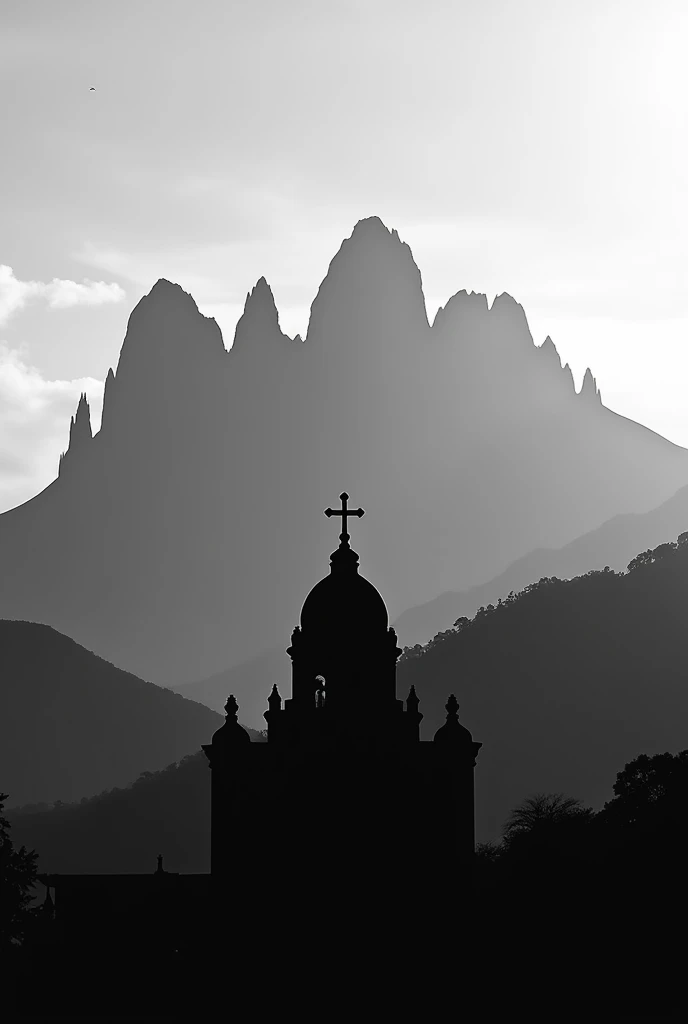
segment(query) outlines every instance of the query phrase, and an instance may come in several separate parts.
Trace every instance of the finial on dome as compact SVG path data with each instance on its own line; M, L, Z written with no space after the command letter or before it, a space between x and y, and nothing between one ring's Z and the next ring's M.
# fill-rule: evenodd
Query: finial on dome
M236 720L237 718L239 707L234 695L230 694L224 706L225 713L228 719L232 717Z
M339 536L343 546L348 546L349 535L347 531L347 520L349 516L362 517L365 513L362 508L354 509L348 509L348 505L349 495L345 492L340 493L340 499L342 503L342 507L339 511L328 507L323 513L329 518L334 515L342 517L342 532Z
M447 722L451 718L449 717L458 718L459 705L454 694L451 693L445 706L447 713Z
M357 569L359 560L358 554L351 549L349 543L350 536L347 530L347 521L349 516L362 517L365 513L362 508L354 509L348 509L349 496L347 492L341 492L340 497L342 508L337 510L328 507L324 512L327 517L340 516L342 520L342 531L340 535L340 546L331 556L331 565L333 569L350 568Z
M406 701L406 718L408 725L409 734L415 741L419 741L420 737L419 731L420 723L424 716L418 710L420 701L415 690L415 687L412 683Z
M445 724L436 731L434 738L434 742L453 747L472 749L475 755L482 744L473 742L471 733L458 720L459 705L454 694L450 694L445 706L447 713Z
M224 706L226 717L225 723L216 732L213 736L212 743L225 748L230 746L234 746L238 743L242 744L251 742L248 732L238 723L237 718L239 707L234 695L230 694Z

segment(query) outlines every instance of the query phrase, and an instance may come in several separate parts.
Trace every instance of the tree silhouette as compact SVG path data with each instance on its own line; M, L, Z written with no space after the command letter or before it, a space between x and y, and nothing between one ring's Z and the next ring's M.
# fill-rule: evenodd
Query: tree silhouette
M613 799L605 804L601 815L610 823L622 826L651 825L660 818L677 817L680 809L685 803L688 792L688 749L677 754L665 753L650 756L643 754L624 766L623 771L619 772L613 788L615 795Z
M541 863L544 857L553 870L560 857L568 857L578 844L581 828L586 826L595 818L592 809L583 807L580 800L560 794L545 794L539 793L525 799L513 809L503 828L503 841L504 853L510 857L533 859Z
M504 838L507 845L512 842L519 836L541 832L573 820L588 820L592 814L591 809L583 808L581 800L559 794L536 794L523 800L511 813L503 829Z
M32 897L32 889L36 879L37 871L36 862L37 854L26 850L25 846L15 850L9 834L10 824L2 814L8 794L0 793L0 949L22 942L31 917L29 907Z

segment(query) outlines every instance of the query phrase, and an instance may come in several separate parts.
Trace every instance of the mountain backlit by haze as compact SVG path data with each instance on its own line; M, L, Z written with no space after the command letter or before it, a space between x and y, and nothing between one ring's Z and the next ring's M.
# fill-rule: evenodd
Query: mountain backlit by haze
M191 295L161 279L132 311L116 371L107 377L101 430L91 438L85 400L80 403L58 479L34 499L0 516L0 616L47 623L121 667L166 685L211 675L288 639L307 592L326 572L339 529L321 513L345 488L367 514L351 528L363 573L381 590L393 618L410 606L484 582L536 547L561 547L619 513L648 511L688 482L688 452L604 407L590 372L579 395L551 340L536 348L521 305L504 293L489 308L485 296L458 291L428 324L418 268L408 247L376 217L360 221L338 251L314 300L306 340L282 334L272 294L264 278L251 291L229 352L214 320L201 316Z
M447 693L454 692L461 702L461 721L482 744L475 772L477 841L497 840L511 809L536 792L563 792L598 810L611 796L616 773L637 756L685 749L688 690L685 684L686 671L684 610L688 601L688 544L684 535L681 545L665 543L635 559L630 572L597 571L568 581L545 579L434 641L418 656L403 658L398 669L398 697L405 697L413 683L420 699L421 738L429 740L444 721ZM83 806L15 818L12 834L39 853L46 870L149 871L154 849L164 848L172 857L171 870L207 871L210 784L207 761L201 753L179 765ZM279 866L280 849L274 851Z
M74 801L117 786L127 785L143 771L154 771L200 747L222 723L224 718L193 700L185 699L119 669L47 626L22 621L0 621L0 767L1 791L9 794L9 806L29 802Z

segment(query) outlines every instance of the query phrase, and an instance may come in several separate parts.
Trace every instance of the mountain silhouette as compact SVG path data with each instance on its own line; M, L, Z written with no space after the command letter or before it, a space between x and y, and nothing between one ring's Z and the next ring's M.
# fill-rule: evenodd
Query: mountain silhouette
M15 843L38 851L40 869L51 872L86 873L152 872L158 851L164 851L165 870L186 873L204 873L210 870L210 773L206 756L200 750L158 770L144 772L121 788L104 792L76 803L59 805L48 810L27 805L13 808L8 812ZM253 741L266 741L258 732L248 730Z
M415 686L420 702L422 739L430 739L446 717L444 706L448 686L459 696L462 723L484 740L475 774L477 841L496 840L512 809L534 793L565 793L598 810L610 799L617 773L639 755L684 750L687 709L684 608L688 602L688 543L662 545L635 558L631 572L595 571L568 581L545 579L491 610L482 611L460 629L438 638L420 656L403 658L397 672L397 696ZM207 871L210 785L205 757L199 752L123 788L75 806L40 812L17 808L11 817L14 841L39 850L43 871L151 871L151 851L166 848L170 870ZM274 850L275 866L280 865L280 849Z
M462 592L448 592L423 605L405 610L394 623L401 646L425 645L439 632L451 627L460 616L472 617L480 607L507 597L511 591L517 592L544 577L555 576L566 579L609 566L612 570L623 571L637 552L656 546L688 529L688 487L684 487L657 508L645 513L629 513L613 517L601 526L559 549L539 549L516 561L504 572L489 582ZM190 688L184 695L191 697L193 692Z
M427 644L440 632L451 628L458 617L473 617L480 607L502 600L545 577L555 576L567 579L607 566L621 572L638 551L656 547L668 537L677 537L688 525L688 487L684 487L665 503L647 513L631 513L614 517L601 526L559 549L539 549L518 560L491 581L462 592L448 592L423 605L406 610L393 622L401 647ZM282 644L274 647L238 665L204 679L179 685L172 689L190 699L196 700L219 712L223 709L227 693L235 693L240 704L244 722L258 729L263 727L263 712L272 686L275 682L284 697L291 694L291 664Z
M375 216L358 223L333 260L314 300L305 341L282 333L272 293L264 278L250 292L229 353L215 321L201 315L189 294L161 279L132 311L115 373L107 376L101 430L91 438L82 398L58 479L31 501L0 516L0 616L47 623L120 667L165 686L201 679L287 642L305 596L325 570L335 537L322 512L344 488L369 513L356 528L355 542L366 574L385 596L392 617L453 588L479 585L534 548L562 546L619 513L648 511L688 482L688 452L605 408L590 372L579 395L551 340L536 348L521 305L504 293L489 307L485 296L458 291L428 324L419 271L407 246Z
M48 626L19 621L0 621L0 790L9 794L8 805L75 800L118 786L127 785L144 770L154 771L198 748L223 720L205 706L181 697L114 667Z
M404 694L414 684L424 716L420 736L427 739L443 721L443 696L452 685L461 705L461 719L474 735L481 735L480 771L476 771L476 831L478 839L493 839L512 806L534 792L563 792L597 808L608 798L615 773L641 752L649 754L685 749L688 698L684 610L688 601L688 544L665 544L634 559L632 570L621 575L609 569L594 571L571 580L543 579L502 603L482 610L460 628L437 636L420 655L402 657L397 670L397 694Z
M158 852L163 850L166 870L205 874L210 868L210 775L206 756L200 750L156 771L142 773L134 782L135 772L124 787L102 793L81 802L48 809L15 806L8 813L14 841L39 851L39 866L42 871L65 873L153 873Z

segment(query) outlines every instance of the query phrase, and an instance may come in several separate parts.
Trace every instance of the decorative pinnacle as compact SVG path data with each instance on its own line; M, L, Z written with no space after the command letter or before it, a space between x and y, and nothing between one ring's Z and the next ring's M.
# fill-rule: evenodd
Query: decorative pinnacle
M413 710L417 711L420 702L415 690L415 685L412 684L406 701L407 705L407 710L411 710L413 707Z
M447 713L447 720L449 721L451 717L458 718L459 705L454 694L451 693L445 706Z
M277 684L275 683L268 698L269 710L281 710L282 700L277 687Z
M236 720L239 708L235 696L230 694L224 707L227 718L234 717Z

